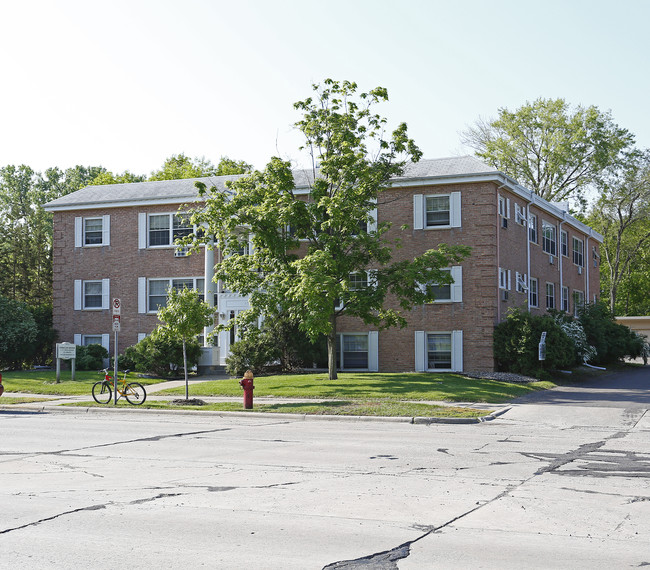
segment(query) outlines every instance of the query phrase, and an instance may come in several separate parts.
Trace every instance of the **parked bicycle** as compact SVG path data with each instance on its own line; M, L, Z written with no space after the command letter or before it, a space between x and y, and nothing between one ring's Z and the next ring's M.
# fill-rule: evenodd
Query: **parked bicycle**
M144 386L137 382L127 382L127 375L130 370L125 370L123 379L117 379L117 399L124 396L129 403L133 405L140 405L144 403L146 399L146 392ZM111 400L115 389L112 378L109 374L108 369L104 369L104 380L98 382L93 385L92 392L93 397L96 402L102 404L108 404Z

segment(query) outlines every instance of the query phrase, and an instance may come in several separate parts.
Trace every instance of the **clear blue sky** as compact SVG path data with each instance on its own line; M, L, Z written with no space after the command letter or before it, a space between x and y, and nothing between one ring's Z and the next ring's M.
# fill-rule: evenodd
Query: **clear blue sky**
M494 117L499 107L515 108L538 97L563 97L572 104L594 105L611 112L615 122L635 133L639 147L650 148L650 32L650 0L550 0L535 2L524 0L461 1L389 0L113 0L109 2L65 0L4 0L0 6L0 44L2 84L0 90L0 166L25 163L40 171L50 166L102 165L111 170L148 174L172 154L202 155L216 163L222 154L263 167L273 154L298 160L300 139L291 126L298 118L291 104L310 95L311 84L327 77L355 80L363 91L380 85L388 88L390 101L378 109L393 125L404 120L426 158L465 154L458 133L479 117Z

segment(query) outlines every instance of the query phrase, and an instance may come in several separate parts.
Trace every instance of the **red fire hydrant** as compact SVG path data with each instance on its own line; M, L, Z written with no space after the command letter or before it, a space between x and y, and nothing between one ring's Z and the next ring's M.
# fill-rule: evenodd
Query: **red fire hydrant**
M253 392L254 388L253 381L253 374L251 370L247 370L244 374L244 377L240 380L239 385L243 388L244 392L244 409L253 409Z

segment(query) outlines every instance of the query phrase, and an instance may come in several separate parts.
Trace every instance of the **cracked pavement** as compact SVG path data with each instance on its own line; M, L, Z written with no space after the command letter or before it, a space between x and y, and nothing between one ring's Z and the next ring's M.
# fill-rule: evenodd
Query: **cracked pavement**
M563 392L561 402L521 402L490 423L413 425L400 423L309 421L286 419L147 414L1 412L0 484L0 568L177 568L181 567L293 569L349 568L406 570L428 568L610 568L639 567L650 564L650 415L647 404L624 399L616 406L588 406ZM644 379L650 391L650 374L642 369Z

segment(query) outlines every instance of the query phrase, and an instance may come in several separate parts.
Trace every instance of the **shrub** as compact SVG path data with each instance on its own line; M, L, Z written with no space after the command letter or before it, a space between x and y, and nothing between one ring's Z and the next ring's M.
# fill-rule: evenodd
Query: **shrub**
M229 374L233 376L241 376L245 371L250 369L256 374L260 373L273 363L278 361L281 352L271 336L266 331L262 331L258 329L253 329L247 332L244 338L232 344L230 348L230 354L226 359L226 369Z
M177 376L177 371L183 371L183 358L182 341L158 335L154 333L136 344L126 349L123 355L118 357L118 363L121 368L130 369L163 377ZM201 348L197 341L189 341L186 345L188 368L192 368L198 364L201 352Z
M79 370L99 370L104 368L104 358L108 358L108 352L101 344L91 344L86 346L77 346L76 353L76 368Z
M506 321L496 326L494 334L494 357L499 370L512 372L539 377L544 376L544 370L570 367L576 364L576 351L572 341L549 314L539 316L517 309L509 311ZM546 359L541 362L538 357L538 348L542 332L546 332Z
M585 305L579 312L578 318L584 329L589 343L595 347L596 353L592 363L603 365L611 364L621 360L626 357L635 358L642 356L644 341L641 337L625 326L617 323L609 308L603 302Z

